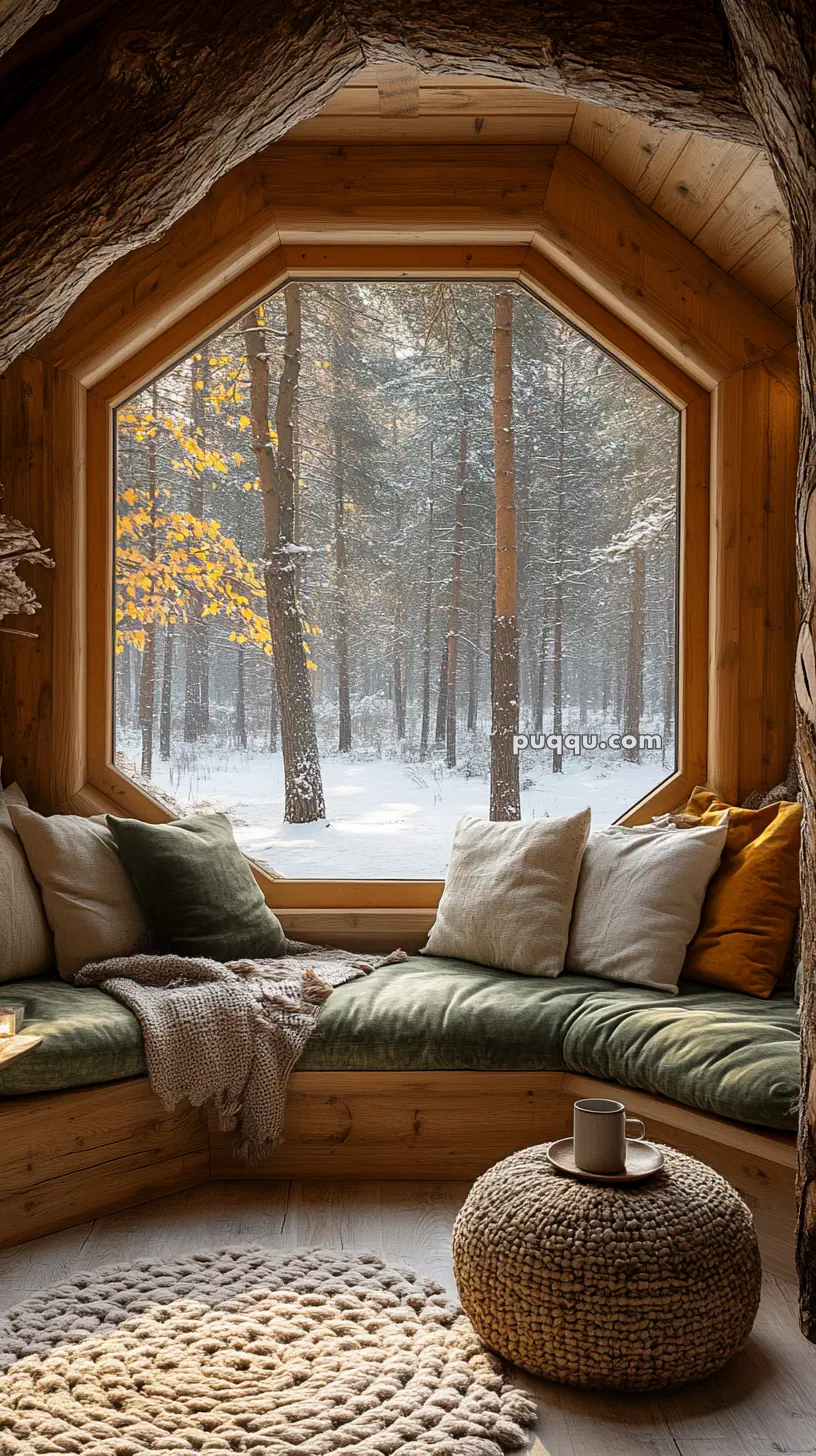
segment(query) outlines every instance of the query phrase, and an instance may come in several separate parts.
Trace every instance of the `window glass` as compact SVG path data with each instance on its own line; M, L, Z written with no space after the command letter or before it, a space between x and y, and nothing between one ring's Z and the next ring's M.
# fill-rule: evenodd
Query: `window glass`
M676 409L520 287L466 283L319 283L289 283L117 410L115 747L117 767L179 812L216 808L230 815L240 845L260 863L295 878L437 878L444 875L455 822L463 813L505 818L563 815L590 804L595 828L614 820L675 770L679 417Z

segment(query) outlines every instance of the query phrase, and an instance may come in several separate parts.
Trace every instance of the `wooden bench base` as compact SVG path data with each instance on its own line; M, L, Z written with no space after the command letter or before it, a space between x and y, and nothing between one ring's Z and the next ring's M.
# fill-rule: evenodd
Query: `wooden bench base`
M203 1112L187 1108L168 1114L143 1077L96 1087L0 1100L0 1246L6 1246L213 1179L473 1179L511 1151L570 1133L573 1101L582 1096L615 1096L646 1122L649 1136L697 1157L722 1173L743 1195L752 1209L767 1271L792 1278L795 1222L795 1136L762 1130L688 1109L666 1099L567 1073L397 1072L302 1072L291 1076L283 1145L276 1154L252 1168L232 1156L231 1141Z

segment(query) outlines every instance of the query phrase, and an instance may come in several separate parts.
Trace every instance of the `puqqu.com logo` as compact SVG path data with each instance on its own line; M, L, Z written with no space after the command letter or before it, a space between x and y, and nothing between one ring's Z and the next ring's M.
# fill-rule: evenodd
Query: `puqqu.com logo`
M522 750L531 749L536 751L551 750L563 754L565 750L577 755L585 752L613 750L662 750L663 744L662 734L644 734L640 735L611 733L602 739L598 734L581 733L551 734L537 734L519 733L513 737L513 751L517 756Z

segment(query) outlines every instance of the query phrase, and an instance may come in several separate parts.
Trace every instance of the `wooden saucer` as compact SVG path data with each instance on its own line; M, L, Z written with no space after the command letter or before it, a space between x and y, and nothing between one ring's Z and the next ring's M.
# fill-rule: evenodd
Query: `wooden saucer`
M554 1167L577 1178L603 1183L628 1183L641 1181L659 1171L664 1165L664 1159L660 1150L652 1144L644 1140L626 1140L626 1164L624 1172L610 1174L603 1174L587 1171L578 1167L573 1157L573 1138L564 1138L551 1143L547 1150L547 1158Z

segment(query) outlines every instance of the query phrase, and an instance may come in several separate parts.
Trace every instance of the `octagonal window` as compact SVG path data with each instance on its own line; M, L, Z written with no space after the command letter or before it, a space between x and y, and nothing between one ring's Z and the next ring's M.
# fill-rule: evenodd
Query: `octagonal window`
M258 862L290 877L325 879L434 879L444 876L455 823L463 813L496 818L559 816L590 805L595 828L614 821L676 770L679 414L671 404L550 309L516 285L426 282L290 283L120 406L116 421L115 746L117 767L178 812L217 808L230 816L240 845Z

